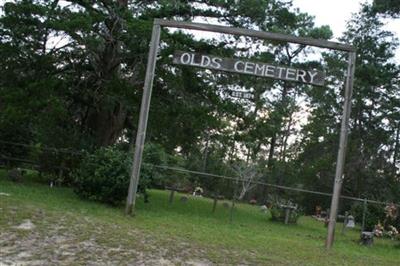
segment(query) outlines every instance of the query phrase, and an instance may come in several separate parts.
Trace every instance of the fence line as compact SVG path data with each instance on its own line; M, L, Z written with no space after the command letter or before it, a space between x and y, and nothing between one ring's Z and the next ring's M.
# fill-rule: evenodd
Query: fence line
M76 155L80 155L84 152L77 151L73 151L69 150L66 148L62 149L46 147L36 146L28 144L18 143L7 141L0 140L0 143L6 144L7 145L24 147L29 148L39 149L42 150L55 152L62 153L67 153Z
M221 178L234 181L245 182L235 177L214 174L197 171L176 167L172 167L163 165L157 165L146 163L142 163L144 164L161 169L170 170L207 176ZM332 193L321 192L299 188L285 186L279 185L258 181L250 181L250 183L271 187L281 189L312 194L326 196L331 197ZM0 140L0 143L11 145L24 147L31 148L38 148L43 150L52 151L63 153L68 153L78 155L80 155L84 152L76 151L70 151L65 149L61 149L44 147L39 147L27 144L18 143L7 141ZM387 205L387 202L384 202L367 199L341 195L340 198L352 200L361 202L365 202L383 205ZM399 203L394 206L400 207Z
M216 177L240 182L246 182L234 177L214 174L191 170L188 170L183 168L166 166L162 165L157 165L146 163L142 163L156 168L176 171L195 174L206 176ZM304 189L285 186L279 185L258 181L245 181L255 184L276 188L294 191L298 192L302 192L312 194L327 196L331 197L333 195L330 193L328 193L310 190ZM384 202L366 199L348 196L341 195L340 198L347 199L356 201L372 203L377 204L386 205L389 203ZM398 207L400 207L400 205L394 204Z

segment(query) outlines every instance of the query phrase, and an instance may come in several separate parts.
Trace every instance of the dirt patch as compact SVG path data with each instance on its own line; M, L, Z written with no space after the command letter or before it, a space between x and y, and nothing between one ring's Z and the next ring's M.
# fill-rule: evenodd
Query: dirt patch
M36 227L35 226L31 221L32 220L27 219L25 220L19 225L14 227L15 229L24 230L32 230Z
M2 224L6 226L0 231L0 265L124 265L186 265L199 266L214 265L211 261L204 257L205 251L193 246L188 243L175 240L171 243L161 243L156 237L131 228L121 228L117 225L100 223L86 217L79 219L75 216L66 214L60 217L51 214L47 214L41 209L28 210L29 218L19 215L24 209L7 206L0 211L4 214Z

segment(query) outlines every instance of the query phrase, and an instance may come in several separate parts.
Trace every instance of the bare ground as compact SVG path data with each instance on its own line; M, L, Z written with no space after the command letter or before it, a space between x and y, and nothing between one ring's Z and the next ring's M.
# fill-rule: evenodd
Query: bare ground
M139 230L131 226L106 223L82 216L78 217L71 213L65 213L60 216L53 213L46 213L43 209L6 206L0 207L0 265L211 265L216 264L206 258L207 252L191 243L172 239L165 241L157 237ZM217 264L228 264L221 262Z

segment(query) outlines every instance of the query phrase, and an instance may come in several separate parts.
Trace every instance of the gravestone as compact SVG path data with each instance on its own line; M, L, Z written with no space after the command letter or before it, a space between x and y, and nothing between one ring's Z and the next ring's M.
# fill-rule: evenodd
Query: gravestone
M266 205L262 205L261 207L260 205L260 211L264 213L266 213L268 211L268 207Z
M350 214L347 218L346 228L355 228L355 220L353 216L351 215Z

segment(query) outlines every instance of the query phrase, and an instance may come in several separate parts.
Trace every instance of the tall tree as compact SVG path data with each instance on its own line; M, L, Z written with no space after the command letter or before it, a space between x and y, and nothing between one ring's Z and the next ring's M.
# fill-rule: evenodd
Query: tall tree
M371 6L363 4L359 13L355 14L347 26L347 30L341 40L357 47L357 56L355 78L350 126L350 135L346 160L344 193L360 197L370 197L385 200L399 196L390 188L399 181L393 175L393 157L397 146L396 141L398 121L398 111L399 69L394 62L394 51L397 46L397 42L392 33L382 29L383 24L373 11ZM324 58L330 71L328 75L330 83L326 91L311 92L312 102L316 107L312 112L310 123L304 129L304 151L300 157L302 175L319 190L327 190L332 183L340 125L341 103L337 101L337 95L344 92L337 87L343 87L344 72L339 69L345 69L344 58L340 53L334 53ZM339 78L334 78L333 74Z
M373 3L373 12L381 13L389 15L393 17L399 17L400 15L400 2L396 0L374 0Z

